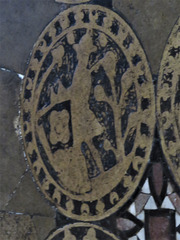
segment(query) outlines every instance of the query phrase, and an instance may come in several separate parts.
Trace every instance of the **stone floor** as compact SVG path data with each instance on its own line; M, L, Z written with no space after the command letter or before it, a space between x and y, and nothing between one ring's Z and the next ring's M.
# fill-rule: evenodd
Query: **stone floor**
M22 79L22 75L25 75L31 52L38 37L47 24L61 11L71 6L63 3L58 3L53 0L0 0L0 134L1 138L0 143L0 239L5 240L42 240L46 238L50 232L60 226L62 226L70 221L57 212L57 211L42 195L34 181L27 163L24 158L22 144L18 130L19 106L19 98ZM172 29L180 14L180 0L113 0L113 9L126 19L132 27L142 44L147 55L154 77L156 81L158 73L161 59L167 39ZM116 223L112 221L111 229L115 228Z

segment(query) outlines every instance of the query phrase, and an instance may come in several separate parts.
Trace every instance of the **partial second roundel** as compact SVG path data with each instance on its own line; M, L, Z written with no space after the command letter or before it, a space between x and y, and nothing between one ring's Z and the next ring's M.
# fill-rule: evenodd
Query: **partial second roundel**
M160 69L158 87L158 94L157 105L159 124L161 139L162 147L167 161L174 176L176 182L180 185L180 18L175 25L173 30L168 40L163 56Z
M99 220L110 215L127 202L139 185L149 159L153 136L155 119L154 108L154 95L151 75L147 60L140 44L132 30L122 18L111 10L95 5L78 5L59 14L47 27L42 33L34 47L31 60L25 78L21 98L21 124L26 154L34 176L40 188L44 194L63 214L76 219L87 221Z
M89 240L116 240L120 239L116 237L116 236L100 227L99 226L86 223L74 223L76 224L71 224L64 227L60 229L58 229L49 236L46 240Z

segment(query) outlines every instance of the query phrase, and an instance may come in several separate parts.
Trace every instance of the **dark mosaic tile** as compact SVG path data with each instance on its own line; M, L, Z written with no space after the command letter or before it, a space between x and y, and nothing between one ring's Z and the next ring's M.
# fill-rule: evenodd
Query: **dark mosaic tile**
M162 209L164 210L152 210L146 211L145 217L146 223L145 231L146 233L146 239L151 240L158 240L156 239L163 240L173 240L177 239L174 237L176 236L175 231L175 212L171 210L166 210Z

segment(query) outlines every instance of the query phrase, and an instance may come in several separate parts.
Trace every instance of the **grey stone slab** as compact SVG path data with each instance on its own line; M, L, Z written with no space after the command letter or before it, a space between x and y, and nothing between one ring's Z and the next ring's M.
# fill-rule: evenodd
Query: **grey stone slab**
M42 240L46 239L50 232L54 230L56 228L55 219L48 217L34 216L32 219L33 222L37 233L38 240Z
M15 133L14 122L18 115L18 104L20 84L21 80L17 76L16 74L10 72L0 71L0 210L3 210L12 193L17 186L22 176L26 169L26 164L23 156L23 152L21 143L19 142L17 134Z
M66 7L63 4L57 3L53 0L14 0L16 1L8 0L0 0L0 66L8 68L13 70L19 73L24 73L27 66L27 61L29 57L34 44L40 34L46 26L60 11Z
M38 190L36 185L33 181L30 173L29 172L25 174L25 175L21 182L21 183L6 207L6 211L18 212L33 215L38 215L42 216L51 217L53 218L55 215L55 209L49 205L48 201L44 198Z
M167 39L179 15L180 5L180 0L162 0L164 1L156 0L148 0L144 1L140 0L113 0L114 9L120 11L124 15L128 22L130 22L137 35L142 43L147 55L151 66L153 74L157 74L160 66L161 59Z

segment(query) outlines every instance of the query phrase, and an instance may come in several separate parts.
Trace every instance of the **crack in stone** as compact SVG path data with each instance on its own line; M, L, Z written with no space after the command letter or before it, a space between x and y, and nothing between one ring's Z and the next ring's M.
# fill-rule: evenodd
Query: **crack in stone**
M5 209L9 204L9 203L13 198L17 191L22 182L22 181L24 178L26 174L26 172L27 174L29 170L27 167L26 169L20 178L19 183L18 181L17 185L12 192L12 193L9 194L9 199L5 205Z
M42 214L36 214L38 213L33 214L25 213L21 213L12 211L0 210L0 215L1 213L4 214L9 214L23 216L28 216L32 219L35 217L39 217L50 218L50 219L54 218L55 220L55 215L54 217L50 217Z
M3 67L0 67L0 70L6 72L13 73L17 75L21 80L24 78L24 75L16 72L13 70L8 69Z

